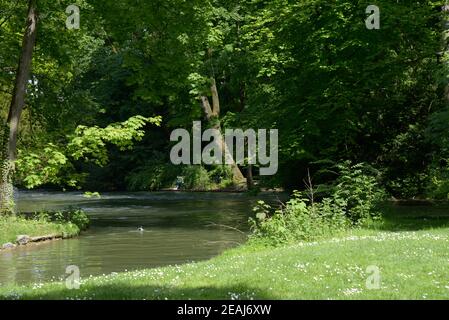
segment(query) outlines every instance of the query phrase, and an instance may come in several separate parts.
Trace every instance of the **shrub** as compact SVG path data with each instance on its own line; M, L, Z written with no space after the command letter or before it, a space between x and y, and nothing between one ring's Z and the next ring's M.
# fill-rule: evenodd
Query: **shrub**
M332 186L327 186L330 194L317 203L307 198L304 193L295 191L292 197L283 208L276 210L261 200L254 209L256 217L249 220L253 239L258 239L273 245L305 240L312 240L337 233L350 227L357 227L375 220L380 217L378 206L385 196L385 192L378 186L375 175L376 171L363 164L352 165L349 161L337 166L340 174Z
M74 208L70 208L63 211L50 212L46 211L35 213L33 219L37 221L46 222L53 222L61 224L71 223L77 226L81 230L85 230L89 227L90 221L87 215L83 210Z
M177 166L156 161L139 168L130 174L126 179L127 186L128 190L137 191L149 191L159 190L165 187L174 187L177 176L183 176L183 188L188 190L205 191L215 188L228 188L234 186L231 169L227 166L223 165L211 166L210 172L204 167L199 165L181 166Z
M362 163L353 165L348 161L338 165L339 176L335 183L331 197L332 202L343 210L353 224L358 225L370 220L377 219L381 216L377 206L385 199L386 193L378 184L377 179L379 172L370 166Z
M412 173L407 173L404 177L398 178L393 179L386 182L386 188L395 196L399 198L413 198L423 194L423 191L428 183L429 177L427 173L417 172Z
M427 189L427 196L433 199L442 200L449 200L449 160L444 167L431 169Z
M69 210L62 214L65 214L65 220L74 224L81 230L85 230L89 227L90 221L90 220L87 215L84 211L80 209L75 209L77 210Z
M211 181L217 184L225 184L232 180L233 176L232 175L232 171L230 167L226 165L217 165L212 167L212 168L209 172L209 176Z
M209 190L213 184L210 180L209 174L207 170L203 166L197 165L191 165L193 166L188 166L183 169L182 174L184 177L184 185L186 189L193 190Z
M252 232L252 238L262 240L268 244L275 245L302 240L313 240L342 230L347 227L348 223L344 213L337 207L328 200L324 201L320 204L309 204L309 200L305 198L300 192L295 191L294 195L286 204L284 208L277 210L273 210L271 206L262 201L258 202L257 206L253 209L256 214L256 218L250 218L250 224Z
M159 190L165 187L172 187L174 182L176 178L180 173L180 167L170 164L159 162L152 162L143 167L139 168L131 173L125 180L126 180L128 190L135 191L150 191Z

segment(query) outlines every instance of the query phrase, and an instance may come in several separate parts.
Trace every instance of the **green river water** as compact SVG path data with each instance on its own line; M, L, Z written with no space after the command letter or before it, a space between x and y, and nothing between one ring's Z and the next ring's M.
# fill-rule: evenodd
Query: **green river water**
M66 192L20 192L18 202L19 210L29 212L44 209L61 209L72 206L83 208L91 218L91 227L78 238L35 244L0 253L0 285L35 283L66 278L66 267L70 265L78 266L83 277L175 264L208 259L229 248L245 242L246 236L238 231L217 225L229 226L248 232L248 218L252 213L251 209L257 200L262 199L275 203L279 195L273 194L262 194L255 198L245 194L223 193L186 193L168 192L146 193L110 193L102 194L100 199L86 199L82 193ZM145 229L142 233L136 230L141 226Z

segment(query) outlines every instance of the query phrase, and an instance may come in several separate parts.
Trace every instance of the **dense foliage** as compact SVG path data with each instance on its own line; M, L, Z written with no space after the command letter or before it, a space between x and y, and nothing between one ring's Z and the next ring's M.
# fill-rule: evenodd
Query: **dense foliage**
M78 235L89 227L90 221L85 212L79 209L70 208L70 209L64 211L50 212L39 212L31 214L26 214L14 216L0 216L0 244L11 243L15 243L18 236L21 235L26 235L32 237L38 237L54 235L61 236L64 238L70 238Z
M385 197L385 192L378 184L373 173L368 171L364 164L353 165L347 162L337 165L338 175L333 186L326 186L326 195L316 203L315 193L319 188L315 190L312 184L308 184L308 191L304 192L295 191L292 198L280 209L274 209L263 201L259 201L254 210L256 217L250 219L253 233L252 239L275 245L304 240L311 240L332 235L352 227L366 226L380 218L380 206Z
M192 1L170 0L142 1L38 0L37 4L40 17L25 108L20 127L19 156L15 178L17 184L24 187L48 186L94 190L154 190L174 186L177 176L183 176L186 188L196 189L232 186L229 176L213 166L177 168L170 163L170 132L176 128L191 129L193 120L203 120L205 128L216 124L205 119L200 102L202 96L210 96L211 79L216 81L221 107L218 122L224 128L276 128L280 130L280 166L278 175L259 179L257 166L251 169L259 186L302 189L309 171L317 184L332 184L336 177L331 171L335 162L367 163L378 170L376 180L394 196L406 198L424 196L446 199L449 193L448 168L449 149L447 91L448 67L442 8L443 1L377 1L381 14L381 29L369 31L365 25L367 1L300 0ZM28 1L0 0L0 116L6 120L19 57ZM351 175L348 181L340 181L341 191L334 194L334 198L347 198L347 212L356 221L370 210L354 202L360 190L350 188L359 184L363 191L372 180L354 181ZM73 2L80 7L80 29L67 30L65 8ZM239 167L246 174L246 164Z
M33 214L31 218L34 220L52 223L63 224L72 224L76 226L80 231L84 231L88 228L90 224L90 220L86 213L80 209L70 208L63 211L58 211L52 212L44 211L38 212Z

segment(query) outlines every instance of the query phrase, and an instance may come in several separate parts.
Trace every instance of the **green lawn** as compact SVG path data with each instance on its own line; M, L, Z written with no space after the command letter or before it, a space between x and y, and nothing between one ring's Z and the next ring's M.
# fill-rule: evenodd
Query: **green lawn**
M62 283L51 283L26 287L8 287L0 289L0 298L47 299L234 299L449 299L449 227L446 219L430 220L419 220L410 218L384 224L383 230L355 230L335 238L312 242L299 243L277 248L269 248L253 245L246 245L236 249L230 250L215 258L204 262L117 274L87 279L82 279L80 290L67 290ZM380 289L368 289L366 285L367 278L372 274L366 271L369 266L377 266L380 271Z
M16 243L15 242L18 235L27 235L31 237L37 236L56 235L63 235L66 237L74 236L80 233L80 229L75 224L69 223L54 223L41 220L31 220L18 217L0 217L0 246L8 242Z

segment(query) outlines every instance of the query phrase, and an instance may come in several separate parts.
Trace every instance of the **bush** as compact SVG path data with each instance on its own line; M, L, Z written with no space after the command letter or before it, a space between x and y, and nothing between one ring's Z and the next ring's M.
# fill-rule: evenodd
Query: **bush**
M328 200L324 201L320 204L310 204L308 200L299 192L295 191L294 195L286 204L284 208L273 211L272 207L262 201L258 202L257 206L253 209L256 214L256 218L250 218L250 224L252 232L252 238L262 240L272 245L277 245L291 242L304 240L309 241L343 230L347 227L348 222L343 211L342 211Z
M44 222L52 222L62 224L71 223L77 226L81 230L86 230L89 226L90 220L85 212L80 209L70 208L64 211L51 212L45 211L34 214L34 220Z
M198 165L191 165L193 166L188 166L184 168L182 172L182 176L184 176L184 185L186 189L193 190L199 190L203 191L208 190L212 187L212 183L210 179L208 171L202 166Z
M130 174L125 180L126 181L128 190L135 191L150 191L159 190L165 187L173 187L173 183L178 175L180 174L180 167L170 164L155 162L148 164L144 167L139 168Z
M214 183L219 184L228 184L226 183L232 182L233 177L231 168L229 166L225 165L215 165L217 166L213 166L209 173L210 180Z
M427 173L419 172L409 173L404 176L400 178L396 178L386 182L386 187L395 197L407 199L422 195L425 188L428 183L429 177Z
M427 188L427 196L433 199L442 200L449 200L449 160L444 167L431 169L429 180Z
M69 210L63 213L65 216L65 221L70 222L76 225L81 230L85 230L89 227L90 223L90 220L87 215L83 210L79 209L75 210Z
M327 189L331 190L329 195L316 204L303 193L295 191L292 197L283 208L275 210L269 205L262 201L258 202L257 206L253 209L256 214L256 218L250 218L250 223L253 239L258 239L273 245L305 240L312 240L337 233L350 227L357 227L375 220L380 217L378 206L385 196L385 192L379 188L374 175L375 171L363 164L352 165L348 162L336 166L339 170L339 176L331 187L327 186Z
M229 166L222 165L212 166L209 171L204 167L199 165L179 166L164 163L160 163L156 161L138 169L131 173L126 179L127 186L128 190L137 191L152 191L175 186L175 182L178 176L182 176L184 181L183 188L188 190L205 191L216 188L229 188L233 186L232 172Z
M377 179L380 175L378 171L371 167L365 164L359 164L353 165L348 161L338 165L339 176L335 183L331 197L331 201L342 209L353 224L360 225L367 221L380 218L380 212L377 206L385 199L386 193L378 184Z

